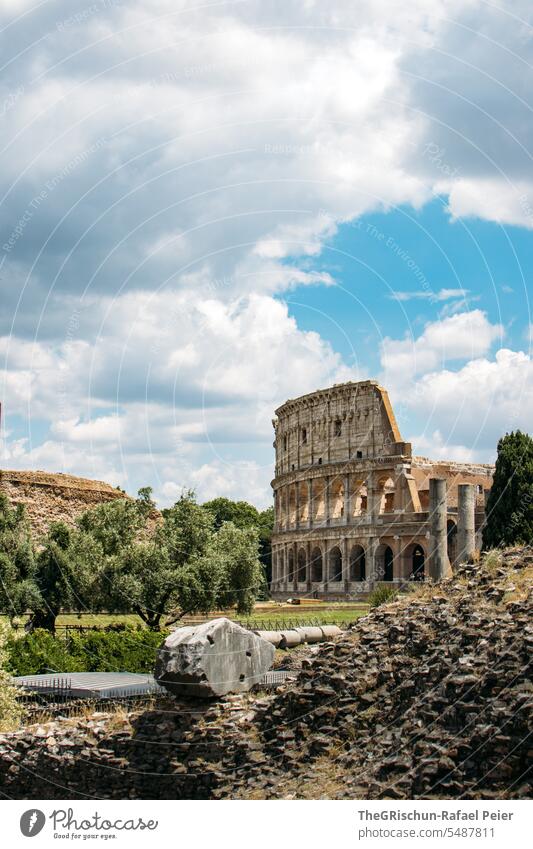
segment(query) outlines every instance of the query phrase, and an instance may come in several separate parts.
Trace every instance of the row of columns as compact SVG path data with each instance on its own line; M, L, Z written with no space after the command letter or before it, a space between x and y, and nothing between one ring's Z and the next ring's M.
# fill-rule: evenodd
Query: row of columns
M432 478L429 482L429 503L430 545L429 555L430 565L430 574L434 580L442 580L450 574L451 568L448 557L447 521L448 516L447 499L447 479ZM475 554L475 508L476 500L474 484L458 484L457 545L456 563L472 562Z
M343 591L348 592L354 584L358 584L357 591L369 591L376 583L385 580L384 567L385 548L391 549L393 572L392 580L400 583L409 579L413 571L413 553L416 548L422 549L425 567L428 548L426 538L410 539L406 546L406 540L398 536L393 538L370 537L359 540L351 538L324 540L310 540L303 542L289 542L276 545L273 551L272 570L272 589L282 591L311 591L315 590L326 594L333 583L335 592ZM330 554L336 548L340 550L342 571L339 581L333 582L330 575ZM320 580L313 579L313 553L316 548L320 551L322 562L322 576ZM357 560L357 572L361 568L360 553L364 554L364 576L351 577L352 560L351 555L354 549ZM299 553L305 552L306 573L305 580L300 580ZM292 570L289 565L292 554ZM293 577L289 580L291 570ZM366 585L363 589L361 583Z
M318 526L329 526L332 520L331 501L332 487L334 482L343 481L343 498L342 523L349 524L352 518L353 508L352 498L358 494L351 489L352 480L355 476L348 472L342 476L336 475L305 479L296 483L289 484L279 487L276 493L278 500L276 507L276 527L278 531L290 528L298 529L302 527L311 528L315 526L315 494L313 485L317 480L323 483L324 501L324 514L317 522ZM359 488L367 487L367 506L365 514L369 520L380 515L383 492L383 487L379 486L377 472L369 472ZM301 484L306 486L308 507L306 522L300 522L301 507L300 496ZM295 523L290 522L290 493L292 489L295 494ZM392 478L394 473L380 471L379 477L383 478L385 474ZM361 477L357 477L356 481L361 481Z
M298 591L298 551L304 549L306 553L307 572L306 581L307 589L311 590L311 555L314 548L320 546L323 559L323 573L320 590L327 593L329 581L329 554L332 548L339 547L342 557L342 583L347 592L350 584L350 550L355 545L363 545L356 540L346 537L339 540L314 540L294 541L273 545L272 588L281 590L287 588L288 563L289 553L292 549L294 559L292 589ZM427 557L426 574L435 580L441 580L450 574L451 568L448 557L447 518L447 479L430 479L429 530L425 553ZM472 562L475 554L475 487L471 484L459 484L458 489L457 544L456 562ZM393 563L401 562L402 537L398 536L391 540L382 541L377 537L365 538L364 546L366 565L366 583L376 574L376 551L381 542L390 546L393 552ZM285 561L281 571L280 556L282 552ZM400 578L408 577L402 574Z
M330 554L333 549L339 548L341 555L342 570L341 579L337 584L342 584L346 592L349 588L349 584L354 583L350 578L350 552L354 546L358 546L363 550L365 557L365 580L375 572L374 561L374 556L377 545L377 540L366 540L364 545L356 541L345 538L340 540L320 541L314 540L286 543L276 546L273 551L272 568L272 589L298 591L299 586L305 583L307 592L319 586L321 592L328 592L328 587L332 583L329 579L329 564ZM320 549L322 561L322 581L312 581L312 558L313 550ZM298 553L305 550L306 560L306 582L299 581ZM291 552L293 557L293 577L290 583L288 579L289 571L289 559Z

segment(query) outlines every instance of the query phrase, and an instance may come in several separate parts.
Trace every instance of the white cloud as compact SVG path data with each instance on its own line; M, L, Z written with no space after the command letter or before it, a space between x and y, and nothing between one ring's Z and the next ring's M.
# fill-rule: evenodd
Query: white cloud
M412 334L400 340L384 338L381 348L381 363L384 370L383 379L384 384L394 386L396 394L410 387L416 375L434 371L439 366L444 366L447 362L477 357L486 353L496 339L503 334L502 326L491 324L483 310L473 310L456 314L434 322L428 323L421 335L415 338Z
M501 177L493 179L460 179L451 184L440 187L448 196L448 206L453 218L477 217L503 224L511 224L527 228L533 229L533 184L529 182L522 182L514 183ZM486 202L489 197L491 202Z
M444 288L434 292L430 290L410 291L393 291L389 297L401 302L419 299L424 300L429 300L437 302L459 299L464 301L469 294L469 290L465 289L448 289Z
M14 461L18 467L31 468L40 463L54 470L105 475L132 491L154 479L159 497L166 498L173 486L191 485L203 499L211 496L217 487L235 495L246 480L258 504L268 504L272 457L272 414L276 406L287 398L361 375L349 367L316 332L300 330L284 303L265 295L253 295L228 302L211 298L200 302L191 291L155 293L134 292L116 300L102 299L99 305L100 332L93 346L73 340L45 349L47 367L40 370L10 370L10 349L5 346L8 367L4 387L4 408L10 416L51 419L50 436L37 448L9 437L4 448L4 465ZM19 340L12 350L16 365L29 365L35 345ZM247 444L254 446L252 459L244 459Z
M9 27L0 100L7 118L1 172L5 231L0 241L5 321L0 348L6 367L2 397L7 416L34 417L52 425L42 445L30 447L13 434L4 449L10 461L93 474L136 486L154 478L163 494L186 481L209 493L216 486L241 495L263 491L272 457L270 419L274 406L288 397L358 376L318 333L301 330L279 297L299 286L335 286L334 271L312 267L340 224L368 212L409 204L417 208L444 191L452 217L470 216L531 227L533 188L529 157L531 124L524 70L532 43L511 12L473 0L405 0L401 15L392 0L319 2L245 3L199 6L168 0L94 3L81 21L66 0L48 4L11 0L0 13L4 22L31 8L21 23ZM419 334L382 341L383 380L397 398L416 390L416 404L425 412L453 409L475 370L490 399L492 390L507 410L502 364L487 357L502 331L480 310L468 310L468 290L442 288L433 294L396 292L397 300L432 299L453 314L430 324ZM225 445L253 442L267 459L226 455ZM522 376L523 363L511 359L505 366ZM475 380L477 404L485 404ZM528 8L519 0L512 13Z

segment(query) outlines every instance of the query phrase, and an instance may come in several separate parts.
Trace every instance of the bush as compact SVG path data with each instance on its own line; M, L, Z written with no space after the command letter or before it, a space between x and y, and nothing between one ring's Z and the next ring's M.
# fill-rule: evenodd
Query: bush
M74 635L70 640L69 651L83 663L85 671L97 671L104 672L125 671L139 673L152 673L154 669L156 652L167 634L160 632L153 632L146 629L135 629L131 627L120 631L92 631Z
M371 609L376 608L384 604L393 602L397 597L398 593L397 589L393 586L385 584L380 584L369 594L368 602Z
M53 671L59 674L80 671L152 673L154 668L156 651L166 635L162 632L156 633L143 629L135 629L130 626L121 631L90 631L70 636L67 641L44 630L37 630L18 639L11 639L8 644L8 655L7 668L14 675L25 675L46 673Z
M4 669L7 659L7 652L6 647L9 640L9 627L4 623L0 623L0 731L7 731L15 729L18 725L20 721L22 713L22 707L17 701L17 689L11 684L11 676Z
M52 635L49 631L41 629L36 630L19 638L11 637L7 646L8 653L7 668L13 675L25 675L40 674L52 672L63 672L84 671L78 659L71 656L68 651L64 641Z

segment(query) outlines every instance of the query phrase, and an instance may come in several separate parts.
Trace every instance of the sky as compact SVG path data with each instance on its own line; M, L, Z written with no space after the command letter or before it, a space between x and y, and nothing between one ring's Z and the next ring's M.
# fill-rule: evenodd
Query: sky
M346 380L376 379L389 390L403 438L412 442L416 455L492 463L498 438L512 429L532 430L533 396L531 283L533 271L532 60L531 4L526 0L404 0L400 14L393 0L182 2L178 0L4 0L0 9L0 246L1 468L61 471L107 481L131 492L150 484L160 506L172 503L186 487L195 489L201 501L221 495L250 501L262 508L272 503L274 409L287 399Z

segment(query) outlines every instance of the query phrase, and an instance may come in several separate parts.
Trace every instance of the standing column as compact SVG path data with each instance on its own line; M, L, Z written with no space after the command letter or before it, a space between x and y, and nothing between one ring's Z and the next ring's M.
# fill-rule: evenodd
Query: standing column
M439 581L445 578L449 570L449 563L447 553L447 510L446 479L430 478L429 483L429 505L430 533L429 546L430 576L435 580Z
M344 592L349 594L350 584L350 575L349 552L349 541L347 537L345 537L342 542L342 574L344 586Z
M349 524L351 520L351 515L352 511L351 509L350 474L346 473L344 480L344 523Z
M308 528L312 528L314 520L313 518L314 510L313 479L309 479L308 482Z
M272 594L276 588L276 582L277 560L277 553L275 548L273 548L271 554L271 575L270 590Z
M294 541L293 546L294 569L293 578L293 591L296 592L298 591L298 543Z
M459 484L458 489L458 515L457 538L457 564L466 563L472 563L475 552L475 505L476 501L475 486L471 484Z
M367 584L368 591L372 591L378 578L376 574L376 550L378 543L377 538L370 537L367 541L365 553L365 581Z
M311 583L311 561L312 543L308 540L306 544L306 565L307 587L307 592L310 593L312 588Z
M298 481L295 484L295 526L298 530L300 526L300 485Z
M329 565L329 545L326 539L323 546L324 555L323 560L323 588L324 594L328 592Z

